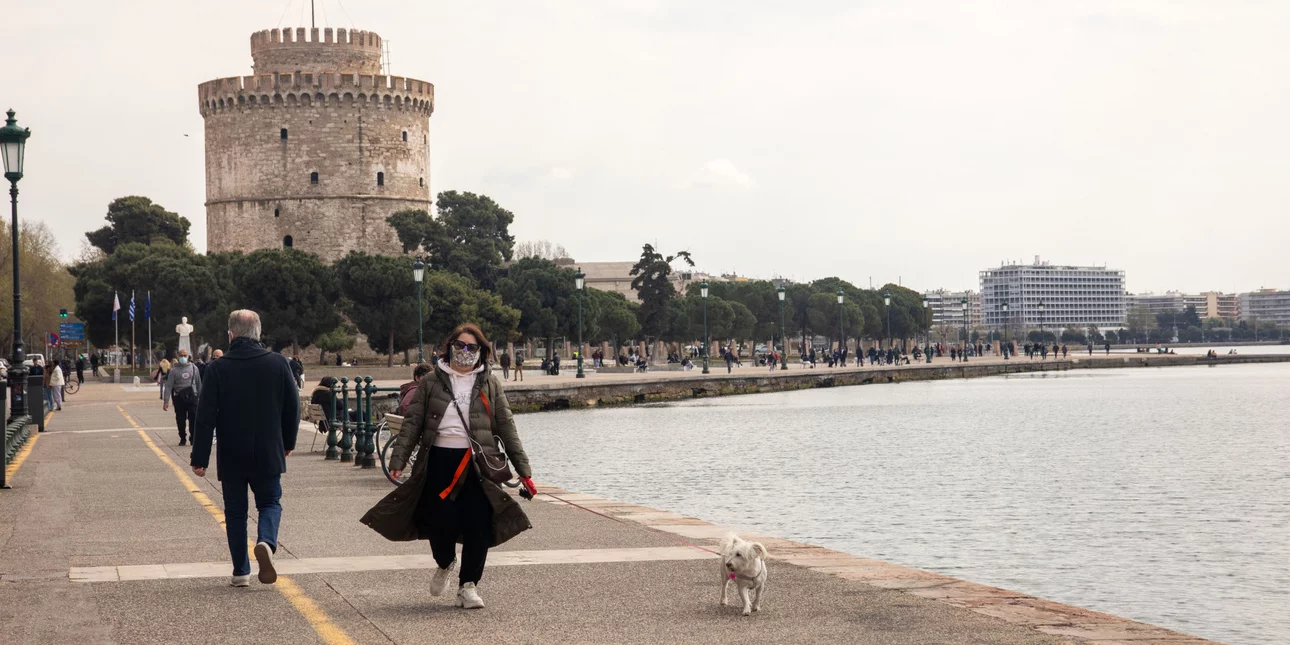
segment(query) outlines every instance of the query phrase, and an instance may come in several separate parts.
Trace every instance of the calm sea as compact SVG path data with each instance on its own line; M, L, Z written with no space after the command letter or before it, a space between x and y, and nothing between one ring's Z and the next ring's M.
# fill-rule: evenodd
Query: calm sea
M1237 645L1290 644L1290 364L1081 371L964 380L876 385L709 399L666 405L522 415L517 421L539 478L579 491L700 517L720 524L795 539L1098 610Z

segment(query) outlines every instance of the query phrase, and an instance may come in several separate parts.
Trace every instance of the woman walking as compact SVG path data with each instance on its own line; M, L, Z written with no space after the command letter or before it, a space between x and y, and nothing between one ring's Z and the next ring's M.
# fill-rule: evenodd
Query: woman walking
M406 414L390 464L390 475L397 480L415 450L416 460L410 478L370 510L361 521L392 541L428 539L438 568L433 572L429 592L436 597L444 592L455 564L455 544L460 541L463 545L455 606L472 609L485 606L477 588L483 574L488 548L502 544L532 526L519 504L482 470L509 457L529 497L535 494L529 462L521 443L500 380L487 368L492 349L483 333L472 323L455 328L440 348L437 368L420 382Z

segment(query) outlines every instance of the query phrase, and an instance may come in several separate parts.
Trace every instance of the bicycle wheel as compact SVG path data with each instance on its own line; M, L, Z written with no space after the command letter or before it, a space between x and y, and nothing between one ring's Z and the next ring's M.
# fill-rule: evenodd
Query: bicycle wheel
M71 380L64 386L64 390L66 394L74 394L79 391L80 385L79 381Z
M405 466L401 477L397 479L391 476L389 464L395 444L397 439L397 435L391 435L385 442L379 453L382 469L387 479L394 485L400 485L410 478L417 459L417 452L415 451L411 454Z

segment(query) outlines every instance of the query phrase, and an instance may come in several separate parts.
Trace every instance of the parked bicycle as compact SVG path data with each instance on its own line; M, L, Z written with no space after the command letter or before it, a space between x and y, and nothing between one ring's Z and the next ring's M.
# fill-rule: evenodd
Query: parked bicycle
M64 394L74 394L78 392L80 388L81 384L78 380L68 380L64 387Z

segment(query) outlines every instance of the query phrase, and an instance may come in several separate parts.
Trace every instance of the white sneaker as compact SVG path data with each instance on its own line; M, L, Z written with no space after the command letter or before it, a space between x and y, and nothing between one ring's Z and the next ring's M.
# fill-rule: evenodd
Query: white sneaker
M465 583L459 587L456 600L456 606L467 609L477 609L485 606L483 601L477 591L475 583Z
M449 575L456 567L456 559L446 568L438 568L433 572L432 579L430 586L430 592L432 596L439 596L443 594L446 589L448 583Z
M272 560L272 550L268 544L264 542L258 542L254 548L254 554L259 565L258 581L264 584L272 584L276 582L277 576Z
M250 574L245 575L232 575L231 586L236 587L250 587Z

